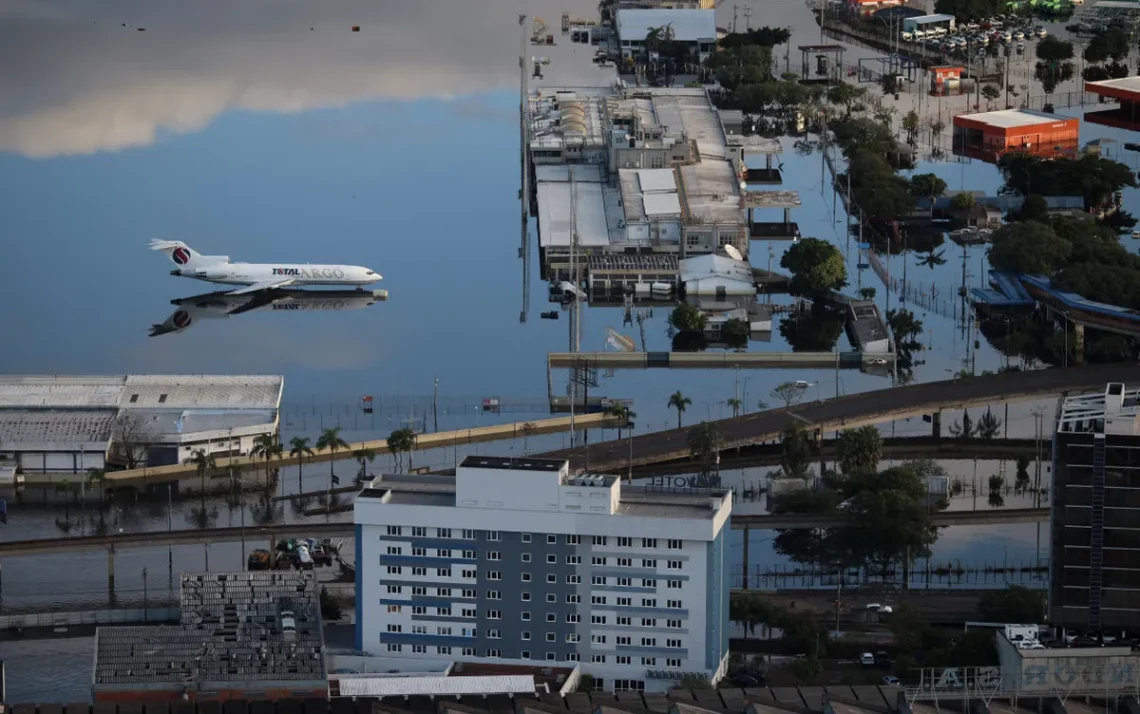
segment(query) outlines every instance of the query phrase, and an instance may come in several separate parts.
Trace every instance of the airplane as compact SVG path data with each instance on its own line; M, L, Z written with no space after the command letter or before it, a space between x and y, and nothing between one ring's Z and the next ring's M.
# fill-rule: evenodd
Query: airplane
M382 276L365 267L345 265L274 264L232 263L228 256L211 256L201 255L182 242L153 239L149 245L151 249L163 252L179 267L171 271L171 275L193 278L214 283L246 286L228 293L234 295L240 295L295 285L352 285L361 286L381 281Z
M387 291L337 290L308 291L295 289L270 289L243 296L222 291L171 300L177 308L163 323L152 325L149 333L151 337L167 334L183 332L204 319L219 319L257 310L290 311L332 311L360 309L387 299Z

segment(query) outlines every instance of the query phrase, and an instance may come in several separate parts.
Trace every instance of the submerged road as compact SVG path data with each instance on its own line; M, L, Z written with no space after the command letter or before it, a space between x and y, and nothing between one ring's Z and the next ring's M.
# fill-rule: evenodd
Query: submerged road
M927 414L943 410L969 408L1036 399L1068 392L1102 392L1107 382L1134 382L1140 379L1140 364L1130 362L997 374L903 386L850 395L714 421L722 439L723 451L778 439L789 424L798 423L809 429L837 430ZM570 459L575 470L585 469L588 454L590 471L601 472L623 468L631 461L634 467L690 458L688 442L689 427L645 434L626 440L612 441L532 455L538 458Z

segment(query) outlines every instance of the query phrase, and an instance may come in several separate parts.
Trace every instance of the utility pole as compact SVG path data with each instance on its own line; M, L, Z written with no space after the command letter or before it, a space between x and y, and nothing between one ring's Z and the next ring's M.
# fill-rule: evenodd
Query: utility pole
M438 386L439 382L438 377L435 377L433 385L433 425L435 433L439 431L438 426Z
M1031 410L1035 420L1035 453L1034 504L1035 508L1040 508L1041 480L1042 471L1041 466L1044 407L1037 407ZM1037 526L1036 549L1036 558L1035 565L1040 563L1041 555L1041 533L1040 522Z
M746 31L750 31L751 28L750 23L751 13L752 15L751 7L745 7L744 12L746 23Z
M529 168L528 164L529 112L529 102L526 30L527 15L521 14L518 17L520 29L520 52L519 57L520 79L520 142L521 164L521 190L520 194L521 212L521 240L519 254L524 263L523 268L523 302L520 314L520 323L526 322L529 299L529 245L528 236L529 202Z
M735 3L733 6L733 19L731 29L731 33L735 34L737 30L737 22L739 6Z

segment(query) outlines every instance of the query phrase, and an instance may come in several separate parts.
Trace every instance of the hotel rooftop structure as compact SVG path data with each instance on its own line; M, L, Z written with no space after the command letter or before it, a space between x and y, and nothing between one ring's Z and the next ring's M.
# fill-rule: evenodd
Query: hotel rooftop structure
M576 238L578 261L584 271L591 260L610 255L639 256L648 262L663 254L679 258L716 252L729 244L747 256L750 238L748 208L761 204L747 187L744 155L759 146L772 152L771 142L756 145L726 131L724 118L702 88L631 88L619 81L606 88L542 88L529 93L529 143L533 174L532 209L537 209L539 242L544 278L559 281L570 277L571 251Z

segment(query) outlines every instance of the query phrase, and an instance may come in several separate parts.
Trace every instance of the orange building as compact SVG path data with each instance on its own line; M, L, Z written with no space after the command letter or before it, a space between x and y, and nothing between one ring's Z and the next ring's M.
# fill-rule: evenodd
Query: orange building
M965 71L965 67L949 65L943 66L934 66L930 67L929 72L931 79L931 93L937 95L956 94L958 85ZM950 91L952 87L954 91Z
M1118 103L1117 107L1104 110L1086 112L1085 118L1088 122L1132 130L1140 130L1140 77L1133 76L1085 83L1085 91L1098 94L1100 103Z
M1009 151L1020 151L1040 156L1053 156L1074 153L1079 145L1079 120L1027 109L1019 108L955 116L953 120L953 145L955 153L987 161L995 161L1003 154Z

